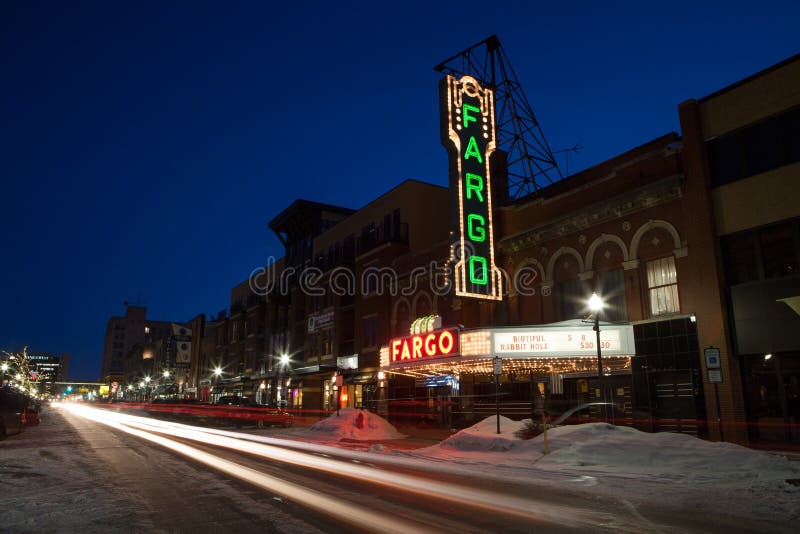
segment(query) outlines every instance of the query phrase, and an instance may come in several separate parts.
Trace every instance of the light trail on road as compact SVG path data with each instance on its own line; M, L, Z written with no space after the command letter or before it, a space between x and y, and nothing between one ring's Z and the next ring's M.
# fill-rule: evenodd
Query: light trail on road
M607 527L613 526L618 532L621 527L613 514L541 502L531 499L479 489L381 469L320 456L312 452L302 452L252 440L250 436L236 437L235 433L195 427L183 424L145 418L77 405L68 405L70 412L158 444L246 482L293 499L298 503L362 528L387 532L408 532L413 529L406 520L398 521L335 497L317 492L265 474L166 437L188 440L322 472L407 492L426 500L433 498L516 518L533 524L558 526L569 529ZM308 450L312 444L304 444Z
M143 429L135 428L141 424L130 420L138 417L111 413L96 409L71 404L67 409L74 414L108 426L157 444L248 483L291 499L300 504L360 528L370 529L377 528L381 531L401 534L409 532L436 532L420 527L410 528L408 521L399 521L385 515L309 489L238 464ZM167 428L158 428L158 433L163 433Z

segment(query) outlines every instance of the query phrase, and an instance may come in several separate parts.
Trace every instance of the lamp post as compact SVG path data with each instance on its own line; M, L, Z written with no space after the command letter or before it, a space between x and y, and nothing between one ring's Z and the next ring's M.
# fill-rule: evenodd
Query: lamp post
M162 375L164 379L163 384L163 392L165 396L165 398L168 397L168 379L170 378L170 374L169 370L164 370Z
M288 385L283 385L283 378L286 373L286 368L290 362L290 358L288 354L284 353L280 355L280 371L278 385L277 396L277 400L278 408L280 408L282 399L281 396L281 391L284 391L286 399L284 401L288 410Z
M594 314L594 324L593 328L596 333L597 361L598 365L598 383L601 395L601 402L605 402L606 395L605 394L602 358L600 335L599 317L604 305L603 299L594 292L589 300L589 308ZM603 404L601 408L603 416L603 420L607 422L605 404Z
M213 393L212 402L216 402L213 399L218 395L217 387L217 383L219 378L222 374L222 369L218 366L213 369L213 383L212 387Z

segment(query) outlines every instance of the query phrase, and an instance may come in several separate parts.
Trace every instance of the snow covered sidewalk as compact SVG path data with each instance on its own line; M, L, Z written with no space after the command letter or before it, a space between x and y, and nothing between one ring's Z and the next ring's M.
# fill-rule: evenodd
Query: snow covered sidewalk
M44 409L41 414L40 425L26 428L23 433L8 438L0 443L0 472L3 482L1 532L135 532L154 531L153 525L140 513L142 503L132 499L130 494L113 484L112 478L102 473L105 468L93 450L88 448L78 433L56 410Z
M663 508L713 514L728 519L739 517L748 522L763 521L763 532L784 531L793 532L800 515L800 463L790 461L785 457L728 443L708 442L685 434L667 433L645 433L632 428L600 423L592 423L552 428L547 435L549 454L544 454L544 435L525 441L515 436L524 424L501 416L501 434L496 434L496 417L489 417L434 446L403 454L419 459L447 463L450 469L459 465L466 471L483 470L494 478L523 482L533 480L542 485L561 488L571 487L615 497L640 507L651 503Z

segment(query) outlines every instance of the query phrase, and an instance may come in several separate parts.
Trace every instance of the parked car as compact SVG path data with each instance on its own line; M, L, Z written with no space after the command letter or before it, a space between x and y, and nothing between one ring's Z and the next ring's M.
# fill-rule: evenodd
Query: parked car
M28 400L27 396L7 388L2 388L0 391L0 440L4 439L9 435L21 433L24 428L26 420L26 412L28 405Z
M623 424L626 418L624 411L614 403L606 402L590 402L569 409L554 419L549 424L551 427L592 422L607 422L613 424Z
M631 420L618 405L608 402L591 402L572 407L557 416L546 414L547 424L548 429L561 426L597 422L605 422L618 425L630 424ZM530 439L542 433L544 428L542 420L538 418L525 420L524 425L516 434L520 439Z
M277 407L264 405L253 402L250 398L237 396L223 396L213 405L214 417L233 423L237 426L254 423L259 429L271 425L277 425L289 428L293 423L293 415Z
M214 403L215 405L238 406L243 406L253 404L249 397L239 396L222 396Z
M154 399L149 403L145 404L144 411L152 416L169 417L179 420L192 421L202 421L208 417L205 408L209 407L209 404L195 399L163 398Z

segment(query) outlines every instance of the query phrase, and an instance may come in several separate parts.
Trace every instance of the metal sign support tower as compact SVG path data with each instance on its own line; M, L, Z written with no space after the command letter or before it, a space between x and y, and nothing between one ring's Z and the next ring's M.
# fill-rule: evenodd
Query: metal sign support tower
M437 65L434 70L460 78L465 75L472 76L483 85L495 91L498 148L507 154L508 178L508 199L513 200L525 197L563 178L555 158L540 128L537 120L497 36L493 35Z

